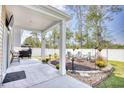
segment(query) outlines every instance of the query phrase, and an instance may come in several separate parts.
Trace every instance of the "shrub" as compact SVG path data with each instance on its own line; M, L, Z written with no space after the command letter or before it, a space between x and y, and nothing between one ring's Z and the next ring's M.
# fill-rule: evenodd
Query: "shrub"
M46 58L46 62L48 63L49 59L50 58Z
M96 65L101 68L106 66L106 62L102 60L96 60Z
M46 60L44 59L41 60L43 61L41 62L46 63Z
M108 65L107 64L107 63L103 57L98 55L96 59L96 60L95 64L99 67L102 68Z
M59 69L59 64L56 64L56 69Z
M48 63L49 59L47 58L45 59L43 59L42 62L44 63Z
M55 52L54 57L56 60L57 58L57 54Z

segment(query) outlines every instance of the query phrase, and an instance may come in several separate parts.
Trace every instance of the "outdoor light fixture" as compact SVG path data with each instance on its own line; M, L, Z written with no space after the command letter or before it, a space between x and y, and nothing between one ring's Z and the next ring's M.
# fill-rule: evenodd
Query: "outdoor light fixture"
M73 56L72 61L72 73L75 74L75 70L74 61L75 61Z
M9 31L11 31L14 24L14 18L13 14L10 14L9 17L6 18L6 26Z
M74 60L75 62L74 55L75 47L74 49L73 47L73 52L72 63L72 73L75 74L76 73L75 71Z

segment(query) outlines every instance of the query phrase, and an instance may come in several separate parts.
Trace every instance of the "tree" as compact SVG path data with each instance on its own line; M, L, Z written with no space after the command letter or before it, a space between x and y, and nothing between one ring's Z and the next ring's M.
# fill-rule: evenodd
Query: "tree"
M53 42L53 47L56 48L57 48L58 44L59 36L59 32L58 27L56 27L53 29L52 36L53 40L52 38Z
M51 35L50 33L49 36L47 39L47 47L49 47L50 49L50 47L54 48L58 48L59 40L59 31L58 27L55 27L52 31ZM69 48L70 48L70 41L73 36L73 31L72 33L68 27L66 29L66 47Z
M78 5L69 5L65 7L67 7L67 9L69 9L74 12L72 12L73 17L76 17L77 21L77 26L78 32L77 30L78 33L76 33L76 37L77 35L78 34L78 38L76 39L79 39L75 41L79 41L79 45L81 49L83 45L83 33L85 30L85 18L86 6Z
M50 32L49 31L48 36L46 40L46 44L47 48L55 48L53 49L58 48L59 35L59 31L58 27L56 27L52 29L52 32Z
M105 23L113 20L114 19L114 15L115 15L121 11L123 10L118 6L103 6L105 5L90 6L74 5L69 5L65 7L68 9L69 9L70 15L75 19L76 25L77 26L76 29L77 30L75 34L76 40L79 44L80 48L85 44L85 48L86 46L87 48L91 46L90 43L91 43L90 40L94 40L93 41L96 45L96 47L100 49L101 47L102 49L104 45L104 41L111 42L111 40L107 40L106 37L107 36L103 36L104 32L108 31L108 29L106 25L105 24ZM93 33L92 35L90 34Z
M40 33L36 32L31 31L33 32L31 34L34 41L36 47L41 47L41 45L40 41L38 37L40 35L41 37Z
M105 37L102 36L103 33L105 29L105 26L107 30L107 27L106 27L104 23L107 21L112 21L113 19L114 14L116 14L121 11L121 10L122 9L117 6L89 6L87 15L87 19L86 17L89 27L90 25L91 30L95 31L93 33L94 38L95 36L96 47L100 52L103 47L102 45L103 41L105 41L104 37L105 39Z
M32 45L30 46L35 47L35 44L33 39L31 35L30 37L27 37L24 42L23 44L26 45Z
M24 41L23 44L26 45L27 45L27 44L32 46L33 47L41 47L41 43L38 37L38 33L34 32L33 33L32 31L31 36L27 37Z
M66 47L69 48L70 48L70 41L73 36L73 32L70 32L72 31L68 28L66 28Z
M53 38L51 37L53 37L51 32L48 32L47 35L49 37L46 37L46 48L52 48L53 44Z

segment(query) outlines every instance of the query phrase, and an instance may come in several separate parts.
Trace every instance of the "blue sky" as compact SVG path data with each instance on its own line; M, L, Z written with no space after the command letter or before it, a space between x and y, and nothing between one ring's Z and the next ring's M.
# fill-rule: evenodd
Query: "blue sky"
M112 38L112 42L115 43L120 44L124 44L124 6L120 6L123 8L123 11L118 14L114 16L114 20L110 22L107 22L106 24L109 30L111 38ZM55 5L53 6L67 13L72 11L68 11L63 5ZM70 24L72 28L71 27L72 31L74 31L75 23L76 25L76 20L74 19L72 19L70 23L72 24ZM30 32L24 32L23 34L22 43L26 37L30 36Z
M107 24L109 29L111 30L111 33L114 39L114 43L124 44L124 10L123 11L119 13L119 14L114 17L114 20ZM122 6L123 8L124 9L124 6Z
M110 33L111 39L112 37L112 42L115 43L120 44L124 44L124 6L121 6L123 10L123 11L118 14L114 16L114 20L110 22L107 22L106 24ZM67 13L69 12L69 10L68 12L66 8L65 10L65 7L60 5L58 6L53 6ZM72 19L72 23L74 24L70 24L73 25L72 28L75 24L74 23L76 23L74 19Z

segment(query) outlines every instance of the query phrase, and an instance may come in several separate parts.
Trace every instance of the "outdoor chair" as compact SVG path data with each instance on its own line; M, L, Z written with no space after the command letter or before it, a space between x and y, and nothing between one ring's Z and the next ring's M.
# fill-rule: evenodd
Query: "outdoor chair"
M17 59L20 64L20 62L19 53L17 52L15 52L11 50L10 52L12 56L11 60L11 64L15 58L16 59Z
M19 57L21 58L26 57L31 58L32 54L32 50L30 45L23 45L20 47L23 47L23 49L19 51ZM26 49L25 50L25 48L26 48Z

